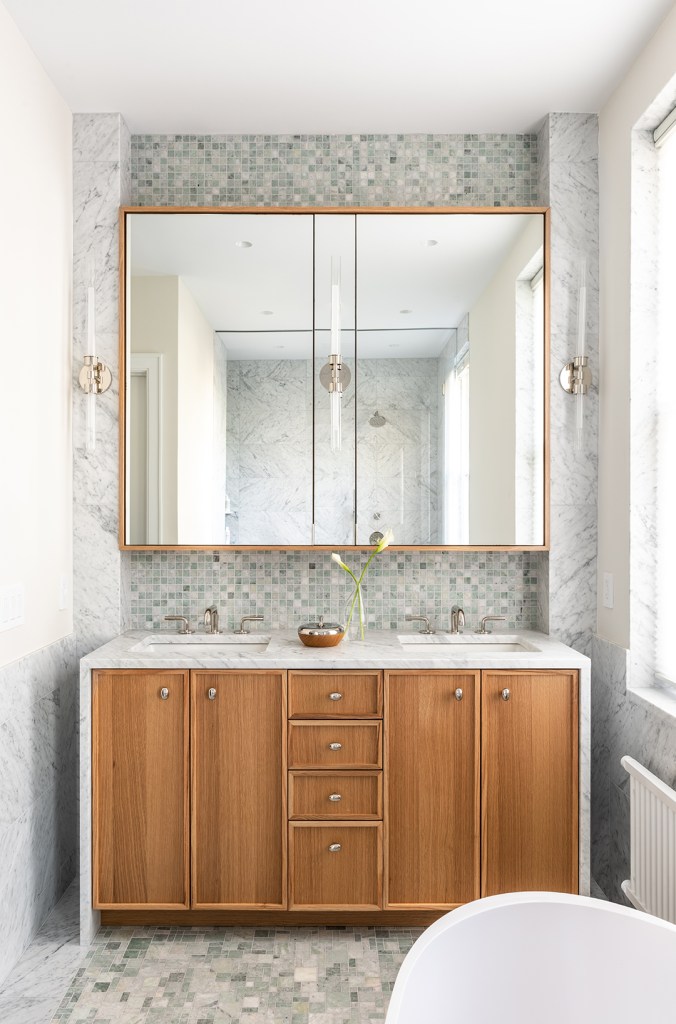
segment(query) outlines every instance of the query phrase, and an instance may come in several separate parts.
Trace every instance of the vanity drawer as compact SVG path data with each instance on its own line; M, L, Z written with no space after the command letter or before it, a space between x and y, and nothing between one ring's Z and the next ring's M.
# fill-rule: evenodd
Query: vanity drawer
M375 718L382 717L382 672L347 671L343 672L288 672L288 701L290 718Z
M305 822L296 822L289 825L289 909L344 909L348 910L375 909L382 907L382 825L378 823L360 823L342 822L328 825Z
M364 771L360 772L344 771L338 772L317 771L313 772L289 772L289 819L382 819L382 771Z
M382 767L381 722L357 722L343 721L322 723L318 722L289 722L288 735L288 768L341 768L366 769Z

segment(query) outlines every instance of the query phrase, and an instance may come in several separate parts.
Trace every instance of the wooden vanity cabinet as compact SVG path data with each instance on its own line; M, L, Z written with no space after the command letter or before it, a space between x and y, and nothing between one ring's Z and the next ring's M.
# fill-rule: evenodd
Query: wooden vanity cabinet
M192 906L196 908L279 909L286 908L286 766L285 762L286 720L286 672L250 671L193 671L191 683L192 839Z
M92 683L93 907L101 909L174 909L190 907L189 868L189 673L169 670L120 670L94 671Z
M578 671L483 671L482 678L482 897L512 891L533 890L578 893L578 721L579 686Z
M385 907L392 909L447 909L479 897L479 727L480 671L390 672L385 675L385 792L386 820Z
M176 911L175 919L188 924L197 910L211 923L252 920L247 910L280 923L327 923L360 911L362 922L428 923L442 912L481 896L520 890L578 891L578 766L579 672L575 671L444 670L344 672L238 671L107 670L93 672L93 802L94 906L107 911Z

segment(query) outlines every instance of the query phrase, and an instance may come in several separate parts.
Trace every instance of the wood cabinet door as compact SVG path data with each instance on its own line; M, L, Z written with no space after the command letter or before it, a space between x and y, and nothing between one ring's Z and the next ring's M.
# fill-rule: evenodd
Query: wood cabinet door
M284 672L252 671L191 672L192 725L191 738L192 780L192 906L203 908L286 908L286 677Z
M189 725L188 674L180 671L121 670L94 671L92 687L93 898L95 909L168 909L189 907L189 796L188 779Z
M392 671L385 675L385 831L385 906L391 908L447 908L479 897L479 671L453 672L442 671L410 672Z
M482 897L512 891L536 890L578 892L578 675L577 671L521 672L498 671L482 673Z

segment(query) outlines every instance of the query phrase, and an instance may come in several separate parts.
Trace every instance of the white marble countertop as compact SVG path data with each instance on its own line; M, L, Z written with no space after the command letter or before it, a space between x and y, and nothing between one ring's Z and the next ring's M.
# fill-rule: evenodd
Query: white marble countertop
M183 636L165 631L131 630L92 652L82 660L82 669L105 668L151 668L262 669L356 669L364 667L390 669L417 669L449 667L455 669L506 668L522 669L567 668L589 669L589 659L548 635L531 631L503 634L496 630L492 635L495 641L522 639L536 649L511 652L492 651L490 644L477 642L476 653L455 651L442 632L430 638L429 649L412 651L399 641L398 636L417 636L409 631L369 631L364 641L345 638L336 648L310 648L303 645L295 632L265 631L249 634L245 643L196 656L176 652L170 643L159 654L136 649L142 644L169 637L180 643L198 644L215 639L199 633ZM263 641L269 637L270 641L265 652L249 653L246 645ZM456 643L480 641L481 636L469 632L453 638ZM233 635L222 634L220 640L236 639Z

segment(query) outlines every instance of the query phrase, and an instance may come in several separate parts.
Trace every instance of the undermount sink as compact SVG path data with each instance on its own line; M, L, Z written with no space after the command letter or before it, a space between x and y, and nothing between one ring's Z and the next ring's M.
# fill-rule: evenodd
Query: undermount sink
M398 635L399 642L410 652L424 653L429 656L450 656L462 654L478 654L482 655L533 652L540 650L534 644L517 635L499 634L436 634L426 635L421 633Z
M254 634L237 635L233 634L208 634L192 636L177 634L146 638L132 649L137 653L168 657L174 656L205 657L252 655L266 652L271 637Z

